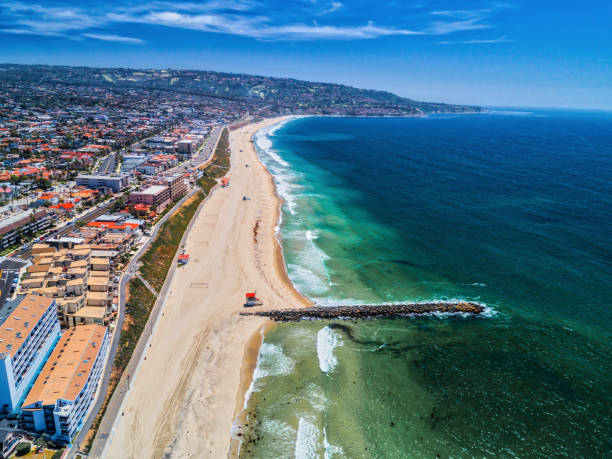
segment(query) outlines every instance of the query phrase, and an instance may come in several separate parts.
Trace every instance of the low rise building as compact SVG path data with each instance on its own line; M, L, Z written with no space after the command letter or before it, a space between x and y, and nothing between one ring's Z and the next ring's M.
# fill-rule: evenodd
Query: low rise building
M58 442L69 443L81 427L83 420L94 402L109 345L109 335L106 327L99 325L85 325L66 330L37 378L24 403L20 413L20 427L26 431L45 432Z
M67 316L67 325L70 327L93 324L104 325L105 319L107 313L106 308L97 306L84 306L75 313Z
M162 172L164 167L160 164L147 161L143 163L136 167L136 171L143 174L152 176Z
M93 276L88 279L88 287L90 292L107 292L109 287L109 277L107 273L103 272L106 275L102 276Z
M84 174L76 176L76 184L79 186L83 186L99 190L102 189L110 189L114 192L117 192L128 185L128 176L121 174L99 175L93 175Z
M49 212L45 209L41 209L36 211L27 210L21 211L5 217L0 220L0 249L6 248L17 243L22 235L32 235L40 231L47 229L50 225L50 221Z
M105 307L109 306L110 300L107 292L97 291L92 291L87 294L86 301L86 306Z
M60 326L57 316L55 299L33 295L26 295L7 303L0 308L0 375L0 412L5 415L18 409L37 373L43 365L46 359L60 335Z
M91 269L94 271L109 271L110 269L110 263L109 259L105 258L91 258L90 261L91 265Z
M17 445L23 438L24 432L10 426L8 419L4 419L0 421L0 458L7 458L11 457Z

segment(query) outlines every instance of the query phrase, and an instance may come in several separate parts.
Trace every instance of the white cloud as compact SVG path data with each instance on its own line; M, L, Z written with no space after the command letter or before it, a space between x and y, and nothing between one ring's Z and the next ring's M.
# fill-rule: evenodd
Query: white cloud
M343 4L340 2L336 1L332 1L328 8L323 11L322 14L329 14L334 12L342 8L343 8Z
M100 40L112 42L118 42L134 44L143 44L144 42L142 39L122 36L113 34L103 34L85 33L81 36L85 37Z
M490 9L477 9L473 10L446 10L432 11L431 15L450 17L463 19L476 18L482 18L493 11Z
M457 41L441 41L437 44L451 45L456 44L485 44L504 43L513 42L516 40L512 40L505 37L501 37L496 39L476 39Z
M279 40L288 39L299 40L322 39L365 39L393 35L419 35L424 33L417 31L376 26L371 22L361 26L344 26L322 25L315 23L311 25L304 24L270 25L270 18L261 16L247 16L208 14L188 14L171 11L151 12L143 17L120 15L112 15L112 19L123 22L136 22L197 30L205 32L213 32L237 35L266 40Z
M427 30L428 33L434 35L444 35L464 31L488 29L491 25L480 23L480 18L472 19L448 22L442 22L438 21L433 23Z
M0 23L4 24L3 31L8 33L77 38L83 37L127 43L143 43L142 39L117 35L115 27L120 24L135 23L194 30L203 32L235 35L268 41L293 40L349 40L372 39L387 36L431 35L446 35L468 31L488 29L492 27L487 20L496 7L489 9L443 10L429 12L432 19L409 27L399 25L395 18L395 25L376 25L371 21L363 20L360 25L353 19L349 23L346 15L329 14L346 8L340 0L330 0L318 3L326 8L313 7L313 12L307 9L301 13L299 22L287 18L273 8L263 8L262 0L247 0L169 1L135 2L112 7L102 2L95 7L49 7L18 0L0 1ZM416 19L407 18L409 23L415 23ZM326 14L329 20L321 20Z

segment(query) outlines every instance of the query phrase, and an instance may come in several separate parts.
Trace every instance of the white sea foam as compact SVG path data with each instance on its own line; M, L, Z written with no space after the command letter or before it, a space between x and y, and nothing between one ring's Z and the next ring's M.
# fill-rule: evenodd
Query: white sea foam
M329 327L326 326L319 330L317 337L317 354L320 368L324 373L328 373L334 370L337 364L337 359L334 353L334 349L338 346L339 340L339 335Z
M287 266L288 273L291 280L301 292L309 293L322 294L326 292L328 288L324 280L315 272L299 264L288 263Z
M282 159L273 148L273 143L270 137L274 135L274 132L286 124L286 122L282 122L275 125L265 128L261 129L256 133L255 138L255 143L258 148L269 157L275 161L282 166L289 167L289 163Z
M306 239L312 241L310 240L314 240L318 239L318 235L317 231L311 230L307 230L305 234Z
M273 344L264 342L261 346L259 354L258 363L255 373L255 379L257 379L269 376L276 376L289 374L293 371L294 365L294 361L289 357L284 354L282 349L280 346Z
M315 425L303 418L300 418L295 446L295 459L313 459L318 457L317 452L317 445L320 434Z
M331 284L331 280L326 263L330 257L318 246L316 242L318 235L317 231L299 229L294 231L286 232L282 235L285 241L291 241L291 249L295 254L293 258L287 265L289 276L291 280L302 293L309 295L322 295L327 293Z
M268 154L269 158L270 157L275 161L283 166L288 167L290 166L290 164L281 158L274 150L270 149L265 152ZM268 140L266 141L270 142L270 148L272 145L271 141Z
M330 257L317 245L313 239L306 239L303 248L298 255L298 259L301 264L315 271L323 276L328 277L325 263Z
M327 399L321 387L313 383L306 385L305 394L313 410L317 411L322 413L327 407Z
M243 407L246 411L248 402L253 392L257 390L257 382L262 378L270 376L277 376L289 374L293 371L295 363L292 359L284 354L281 347L277 345L263 342L263 331L262 333L262 340L252 381L246 393Z
M326 307L341 306L349 306L364 305L369 304L361 300L349 298L340 299L332 297L314 297L312 299L316 306Z
M293 216L296 212L296 207L297 203L296 201L298 194L297 192L301 187L294 183L295 176L288 173L275 173L274 176L277 192L286 204L287 208Z

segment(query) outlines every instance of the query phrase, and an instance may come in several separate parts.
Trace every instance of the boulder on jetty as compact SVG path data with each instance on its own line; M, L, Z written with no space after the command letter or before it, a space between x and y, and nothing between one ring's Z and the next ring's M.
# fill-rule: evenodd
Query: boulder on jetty
M242 316L253 316L266 317L279 322L298 321L308 319L344 319L386 317L429 314L434 313L465 313L477 315L484 311L484 307L476 303L468 302L432 302L430 303L388 304L376 305L366 305L319 307L296 309L283 309L266 311L242 312Z

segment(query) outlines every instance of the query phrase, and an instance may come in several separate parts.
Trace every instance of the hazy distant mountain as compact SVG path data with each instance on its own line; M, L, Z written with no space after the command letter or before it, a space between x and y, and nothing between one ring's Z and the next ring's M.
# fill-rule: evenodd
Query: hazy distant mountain
M30 65L0 64L0 81L27 84L51 84L101 87L134 88L157 91L171 91L209 97L244 100L256 107L264 107L274 113L289 113L356 115L415 115L431 113L479 112L480 107L413 101L385 91L365 90L343 85L302 81L293 79L190 70L141 70L118 68L100 68Z

